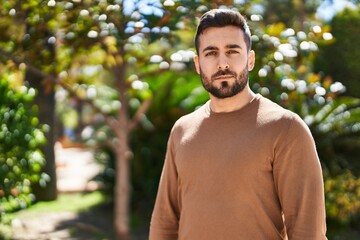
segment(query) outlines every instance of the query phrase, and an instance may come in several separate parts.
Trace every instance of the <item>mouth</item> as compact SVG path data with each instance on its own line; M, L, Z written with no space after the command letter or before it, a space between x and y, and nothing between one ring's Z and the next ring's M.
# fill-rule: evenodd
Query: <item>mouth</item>
M225 80L230 78L234 78L234 76L232 75L220 75L222 76L215 77L214 80Z

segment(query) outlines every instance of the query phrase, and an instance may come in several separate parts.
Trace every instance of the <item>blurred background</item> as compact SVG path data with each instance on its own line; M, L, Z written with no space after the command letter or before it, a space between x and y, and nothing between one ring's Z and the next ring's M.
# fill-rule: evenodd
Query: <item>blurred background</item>
M360 6L358 0L216 0L212 1L170 0L95 0L44 1L40 0L0 0L0 239L147 239L149 224L165 154L167 140L172 126L178 118L202 105L208 98L194 69L192 59L195 53L193 38L199 18L206 11L213 8L237 9L247 17L252 33L253 48L256 53L256 66L250 76L250 86L256 92L299 114L309 126L315 139L324 175L328 233L328 239L360 239L360 49L357 45L360 38Z

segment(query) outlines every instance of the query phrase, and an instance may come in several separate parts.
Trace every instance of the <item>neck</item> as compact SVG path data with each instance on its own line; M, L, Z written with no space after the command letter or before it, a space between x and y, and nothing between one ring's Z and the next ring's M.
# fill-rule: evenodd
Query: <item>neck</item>
M217 113L226 112L230 112L238 110L242 108L253 100L255 96L255 94L249 87L245 87L241 92L236 95L232 97L221 99L217 98L212 95L210 95L210 107L213 112L219 112Z

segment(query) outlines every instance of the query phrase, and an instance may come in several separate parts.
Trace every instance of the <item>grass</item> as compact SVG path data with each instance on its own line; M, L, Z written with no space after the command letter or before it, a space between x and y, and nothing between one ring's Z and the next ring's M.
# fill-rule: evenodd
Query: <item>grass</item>
M104 196L99 192L95 191L90 193L65 193L59 194L57 199L53 201L38 202L28 208L15 212L6 214L2 222L6 224L10 223L12 219L23 217L25 215L34 215L42 213L53 212L67 212L80 213L105 201ZM0 222L0 226L2 225Z
M99 192L95 191L90 193L64 193L59 195L57 200L53 201L45 202L39 202L27 209L19 212L14 215L22 214L22 212L31 213L55 212L64 211L79 213L84 211L101 203L105 201L105 197Z
M38 216L44 214L53 213L68 212L73 213L79 216L79 220L75 220L80 222L84 220L83 218L97 218L96 214L91 215L91 212L95 210L101 206L106 203L106 199L101 192L97 192L85 193L65 193L59 194L57 200L45 202L38 202L30 207L26 209L17 212L6 214L6 218L2 220L5 220L0 225L0 239L10 239L13 234L12 224L13 220L18 219L34 219ZM95 222L90 222L90 224L94 225L98 224Z

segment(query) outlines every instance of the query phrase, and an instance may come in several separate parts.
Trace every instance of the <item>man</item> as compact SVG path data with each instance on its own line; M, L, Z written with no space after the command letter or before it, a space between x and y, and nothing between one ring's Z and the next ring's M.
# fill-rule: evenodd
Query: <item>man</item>
M318 240L325 239L326 230L322 173L314 142L309 129L297 115L281 107L260 95L252 93L248 83L248 72L254 68L255 54L251 49L251 35L245 19L237 12L230 10L211 10L202 16L196 33L195 42L198 55L194 59L196 70L200 75L204 88L210 93L210 101L192 113L182 117L175 124L170 134L165 161L150 227L150 240L184 239L189 240L275 240L279 239Z

